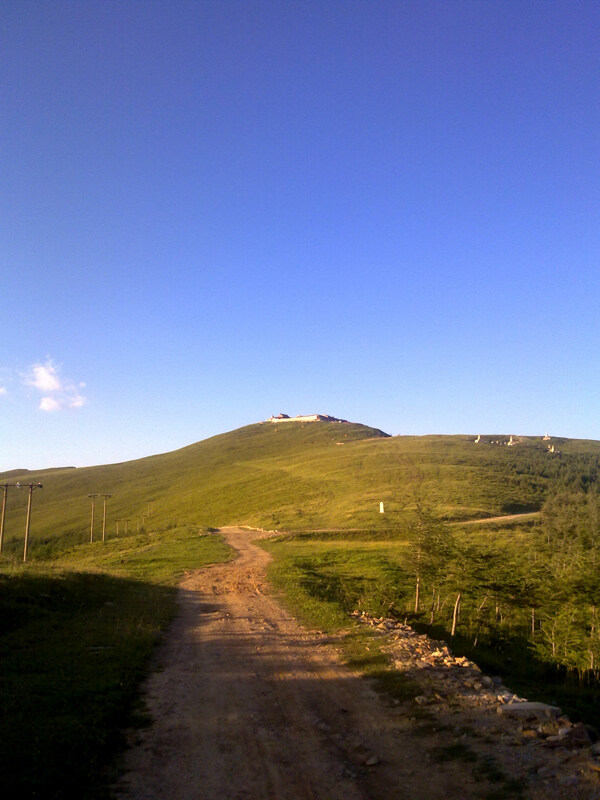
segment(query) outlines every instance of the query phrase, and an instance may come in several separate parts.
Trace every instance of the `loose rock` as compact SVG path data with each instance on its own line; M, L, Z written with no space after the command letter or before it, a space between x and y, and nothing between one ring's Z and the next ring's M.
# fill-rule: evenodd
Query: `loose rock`
M600 743L596 730L582 723L572 724L557 706L527 700L510 691L498 676L485 676L476 664L464 656L454 657L447 644L418 633L406 624L387 618L377 618L356 610L350 615L359 622L371 627L376 635L383 638L379 645L382 651L388 653L394 666L420 688L413 701L417 706L428 706L428 713L437 714L441 720L449 721L452 715L470 730L477 729L485 741L494 745L492 759L498 759L501 751L506 773L514 777L519 773L525 782L535 774L543 781L542 794L531 794L536 798L546 797L546 783L551 780L569 788L553 797L589 798L600 800L600 794L596 789L600 775ZM406 717L409 722L417 722L408 709ZM585 789L580 781L588 781Z
M546 704L537 702L514 702L499 706L497 710L499 714L511 717L515 719L536 720L551 718L557 719L562 713L560 708Z

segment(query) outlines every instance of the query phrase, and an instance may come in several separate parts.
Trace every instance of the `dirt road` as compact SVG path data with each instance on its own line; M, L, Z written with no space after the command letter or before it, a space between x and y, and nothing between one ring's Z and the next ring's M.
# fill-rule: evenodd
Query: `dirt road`
M539 517L541 512L537 511L532 512L526 512L507 515L481 518L450 523L454 525L478 525L492 523L501 523L514 521L516 520L526 522Z
M439 740L415 736L416 723L402 707L386 703L365 681L341 665L333 643L320 634L307 632L269 596L263 580L269 556L251 540L257 535L242 529L224 529L225 540L240 553L236 560L190 574L183 583L180 598L180 612L161 651L158 666L147 682L147 701L154 725L136 734L137 740L127 754L124 773L117 789L120 796L132 800L392 800L399 798L438 800L484 798L491 789L484 778L475 776L472 763L434 757Z

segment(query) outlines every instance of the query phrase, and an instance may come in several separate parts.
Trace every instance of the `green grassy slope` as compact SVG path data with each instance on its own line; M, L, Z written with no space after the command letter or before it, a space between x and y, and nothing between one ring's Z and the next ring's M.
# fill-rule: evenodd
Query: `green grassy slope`
M358 424L320 423L254 424L169 453L124 463L77 469L70 467L37 472L19 469L0 474L0 483L43 483L44 489L35 490L28 565L20 565L28 490L8 489L4 555L0 560L1 632L3 735L13 739L1 764L10 797L68 796L67 783L81 799L102 800L108 796L108 763L121 744L119 731L134 718L138 682L144 674L153 645L174 611L174 585L183 571L231 556L219 538L202 532L202 528L234 524L291 530L328 529L328 534L306 533L269 546L276 557L271 577L307 615L307 621L325 629L333 617L345 626L348 610L359 607L379 612L403 611L412 600L413 579L403 560L402 515L413 503L416 488L443 517L457 522L540 508L550 487L565 478L598 480L599 441L552 440L560 454L550 455L541 439L525 439L516 447L476 443L473 436L386 437L381 431ZM508 526L455 525L452 530L465 542L493 539L522 560L537 545L535 525L520 520ZM89 545L90 493L109 493L107 543L101 543L102 500L96 502L95 545ZM129 535L115 540L116 519L129 518ZM152 512L139 536L134 531L151 504ZM447 593L456 592L450 569ZM379 514L379 502L385 502L386 514Z
M108 493L108 536L115 537L115 519L129 518L129 532L134 531L151 503L152 513L145 525L155 531L178 525L213 526L244 524L272 529L351 528L391 527L410 503L415 471L421 473L427 497L447 519L466 519L540 508L551 475L567 465L571 456L600 455L600 442L553 439L562 455L550 456L542 439L526 439L516 447L473 443L474 437L460 436L388 437L375 429L352 423L255 424L205 440L173 452L124 463L78 469L70 468L31 472L14 470L0 475L0 482L42 482L45 488L35 492L29 553L35 557L89 539L90 493ZM8 494L4 552L18 555L23 539L27 492L10 488ZM96 501L95 539L101 535L102 499ZM379 514L379 501L385 502L386 514Z

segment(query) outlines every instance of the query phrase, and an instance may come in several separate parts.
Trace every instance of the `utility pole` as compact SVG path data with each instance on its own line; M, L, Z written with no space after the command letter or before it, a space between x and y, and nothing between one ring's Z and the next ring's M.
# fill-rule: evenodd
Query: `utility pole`
M3 535L4 533L5 516L6 506L6 501L7 491L9 484L2 484L3 492L3 499L1 515L0 520L0 554L2 550Z
M90 542L93 542L94 515L95 503L95 498L101 496L98 494L88 494L88 497L91 498L92 503L91 508L91 515L90 538Z
M105 541L106 521L106 506L107 498L111 498L111 494L104 494L100 496L102 496L104 500L103 507L103 516L102 537L102 541Z
M119 534L119 524L122 520L121 519L117 519L116 522L116 534L117 538Z
M27 558L28 541L29 535L31 515L32 499L33 492L35 488L44 488L41 483L36 484L30 483L28 486L29 491L26 524L24 546L23 562L26 562ZM24 488L18 482L15 488Z
M125 522L125 533L127 536L128 528L128 522L131 520L128 518L124 518L126 519L121 520Z
M6 506L7 496L7 489L10 487L14 487L18 484L12 484L6 483L0 485L3 490L3 496L2 509L0 519L0 555L2 551L3 540L5 521Z

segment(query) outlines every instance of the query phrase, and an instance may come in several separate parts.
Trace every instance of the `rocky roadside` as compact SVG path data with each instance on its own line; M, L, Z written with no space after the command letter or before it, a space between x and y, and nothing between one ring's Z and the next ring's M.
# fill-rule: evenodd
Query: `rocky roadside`
M567 798L586 800L600 800L600 740L595 729L582 723L573 723L556 707L541 703L532 703L510 691L499 678L484 675L477 665L465 657L454 657L445 642L434 640L407 625L389 618L377 618L355 610L351 615L355 620L370 627L381 640L380 647L390 658L395 667L418 687L418 692L407 712L415 715L415 723L426 718L435 731L446 732L445 740L454 742L456 754L461 752L456 746L468 747L485 762L491 759L518 789L514 795L533 798Z

